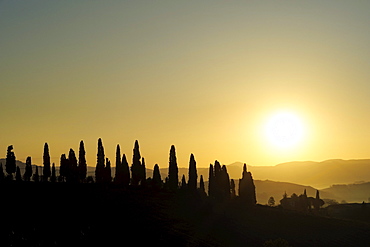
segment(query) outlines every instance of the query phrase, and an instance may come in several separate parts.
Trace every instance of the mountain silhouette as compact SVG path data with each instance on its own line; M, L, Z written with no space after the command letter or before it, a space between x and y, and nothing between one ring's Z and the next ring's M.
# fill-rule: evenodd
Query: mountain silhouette
M320 162L306 161L298 161L279 164L275 166L248 166L248 170L253 173L254 179L261 180L269 180L287 182L311 186L320 189L329 187L334 184L351 184L361 182L366 182L370 181L370 159L348 160L333 159ZM231 178L233 178L239 174L235 174L233 169L229 169L229 167L242 167L242 162L237 162L228 166L228 170Z

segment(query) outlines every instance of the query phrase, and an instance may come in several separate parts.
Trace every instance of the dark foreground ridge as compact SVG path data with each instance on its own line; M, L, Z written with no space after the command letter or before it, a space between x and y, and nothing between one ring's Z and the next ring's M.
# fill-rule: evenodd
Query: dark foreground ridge
M97 184L37 183L28 182L20 183L5 183L0 186L2 201L0 208L2 213L1 246L123 246L129 244L140 246L152 245L171 246L278 246L276 245L266 245L266 241L280 238L287 241L292 246L368 246L370 239L370 225L366 223L342 220L259 205L247 207L237 200L214 203L209 197L201 198L195 194L180 190L174 192L156 191L138 188L123 188L113 184L106 186Z

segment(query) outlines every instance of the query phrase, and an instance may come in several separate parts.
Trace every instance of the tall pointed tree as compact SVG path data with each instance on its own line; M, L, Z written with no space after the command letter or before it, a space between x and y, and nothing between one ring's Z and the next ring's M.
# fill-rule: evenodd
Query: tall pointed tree
M222 197L225 199L230 199L231 194L231 190L229 174L228 175L227 169L225 165L222 166L221 175L221 182L222 190L221 188Z
M124 175L123 169L123 165L121 159L120 145L118 144L117 143L116 152L116 160L115 167L116 165L115 174L114 182L117 184L122 184L123 182L123 173Z
M47 143L44 144L43 162L43 179L45 182L48 181L49 176L50 178L51 172L50 159L49 148Z
M178 170L176 154L175 146L173 145L172 145L170 150L169 161L169 167L168 176L169 180L168 181L169 185L169 189L173 191L177 189L178 187L179 182L178 175Z
M319 190L317 190L316 193L316 197L315 197L313 205L315 210L317 211L321 208L320 207L324 205L325 203L321 198L320 200Z
M74 150L71 148L69 152L68 160L69 162L69 169L67 178L67 182L77 182L78 180L77 160Z
M69 170L69 161L67 159L65 154L62 154L60 160L60 167L59 172L63 182L64 181L65 181L68 176Z
M6 162L5 167L6 165L6 171L9 177L10 176L12 179L14 173L16 172L16 158L14 152L11 150L13 150L13 146L11 144L9 147L8 145L7 151Z
M140 153L138 140L136 140L134 146L133 152L133 156L131 168L132 178L131 185L134 186L138 186L142 178L141 173L142 175L141 160L140 162L141 157Z
M193 154L190 155L189 168L188 186L188 187L190 191L196 191L197 185L197 173L196 162Z
M160 189L162 186L162 182L160 173L158 164L155 164L153 172L152 187L155 189Z
M112 181L111 170L111 163L109 159L107 157L106 160L106 166L104 172L104 182L106 183L110 183Z
M200 195L205 196L206 196L205 188L204 179L203 181L203 177L201 174L200 179L200 185L199 189Z
M146 170L145 161L144 157L142 157L142 161L140 177L141 177L141 182L140 182L142 186L145 186L143 187L147 186L146 175Z
M210 197L214 197L214 189L215 185L214 176L214 171L213 166L214 165L210 164L209 173L209 178L208 182L209 180L208 187L208 196Z
M51 175L50 180L50 181L54 183L54 181L55 183L57 179L56 176L56 172L55 163L52 163Z
M97 162L95 172L95 178L97 183L101 183L104 182L105 158L104 149L101 138L99 138L98 141L97 160Z
M248 173L247 170L246 164L244 164L243 169L242 175L242 179L239 180L239 197L245 204L250 205L255 205L257 201L256 202L256 197L254 181L253 180L252 175L249 171Z
M30 181L32 176L32 167L31 158L29 155L26 159L26 163L24 175L24 181Z
M84 181L86 177L87 173L87 169L86 156L85 158L86 153L83 140L80 141L79 152L78 169L78 176L80 181Z
M127 187L128 185L129 187L130 179L130 171L128 162L125 154L123 154L122 159L121 166L122 164L122 184Z
M181 189L186 189L187 185L186 182L185 175L183 174L181 182Z
M218 200L220 200L222 197L222 182L221 167L220 163L216 160L215 159L214 170L214 197Z

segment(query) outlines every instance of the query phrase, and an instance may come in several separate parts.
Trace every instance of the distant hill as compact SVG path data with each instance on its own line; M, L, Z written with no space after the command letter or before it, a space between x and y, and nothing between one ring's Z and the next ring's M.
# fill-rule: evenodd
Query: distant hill
M328 194L329 194L329 198L334 199L340 202L344 200L348 202L369 202L370 200L370 182L366 182L368 183L351 184L347 184L333 185L328 188L322 190L323 193Z
M275 166L248 166L248 170L252 172L254 179L263 180L267 180L281 181L312 186L320 189L328 187L334 184L350 184L370 181L370 159L363 159L361 160L329 160L321 162L314 162L310 161L300 162L291 162L279 164ZM231 178L238 176L241 173L232 173L233 169L228 169ZM241 167L242 163L238 162L228 166Z

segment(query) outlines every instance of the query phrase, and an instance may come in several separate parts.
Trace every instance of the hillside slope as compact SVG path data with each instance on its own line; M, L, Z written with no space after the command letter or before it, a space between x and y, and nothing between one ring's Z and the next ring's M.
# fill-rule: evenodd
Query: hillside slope
M262 206L247 208L239 203L220 203L214 204L207 200L194 200L194 197L183 194L150 193L142 190L122 190L115 188L100 187L93 184L83 184L71 186L67 184L24 183L18 184L11 183L0 186L0 194L7 199L7 203L1 203L0 208L1 212L13 212L5 214L2 219L7 224L2 224L0 234L0 244L6 246L89 246L93 245L106 246L113 246L120 242L123 246L129 243L141 246L153 245L170 246L256 246L261 247L266 240L282 238L288 241L290 245L303 247L310 246L367 246L370 241L370 225L365 223L334 219L318 216L302 214L296 212ZM25 214L24 207L26 203L29 214Z

